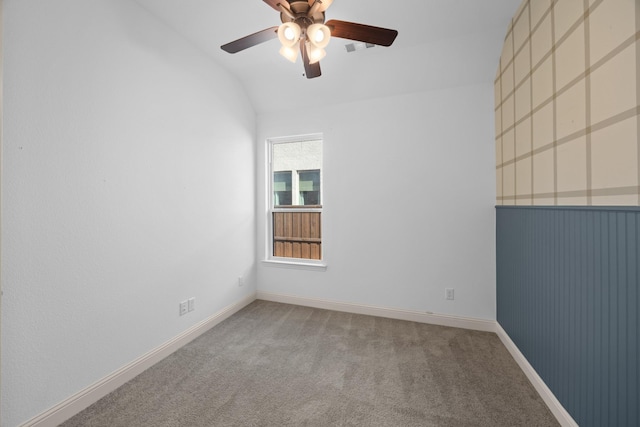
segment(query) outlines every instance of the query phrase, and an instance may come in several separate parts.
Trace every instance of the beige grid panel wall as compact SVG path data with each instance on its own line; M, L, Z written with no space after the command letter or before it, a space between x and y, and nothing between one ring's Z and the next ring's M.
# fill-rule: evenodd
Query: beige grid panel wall
M495 82L496 158L497 205L640 205L640 0L524 0L509 26Z

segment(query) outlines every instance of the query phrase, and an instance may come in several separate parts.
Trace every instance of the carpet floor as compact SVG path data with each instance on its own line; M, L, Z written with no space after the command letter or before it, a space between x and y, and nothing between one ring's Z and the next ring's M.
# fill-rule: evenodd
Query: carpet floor
M495 334L262 301L256 301L64 423L64 427L267 426L555 426L557 422L533 387Z

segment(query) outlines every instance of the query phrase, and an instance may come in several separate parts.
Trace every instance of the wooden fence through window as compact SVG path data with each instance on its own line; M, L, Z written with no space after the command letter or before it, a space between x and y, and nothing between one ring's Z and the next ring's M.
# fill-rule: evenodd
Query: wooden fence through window
M294 207L291 212L273 212L273 255L277 257L284 257L320 260L322 255L321 242L321 212L296 212ZM321 206L301 206L300 208L312 208Z

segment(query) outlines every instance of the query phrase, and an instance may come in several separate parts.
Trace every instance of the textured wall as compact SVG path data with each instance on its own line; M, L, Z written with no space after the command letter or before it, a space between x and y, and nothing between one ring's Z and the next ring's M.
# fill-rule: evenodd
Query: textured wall
M42 412L176 336L256 289L252 272L255 255L254 159L255 115L242 88L233 77L130 0L4 0L4 128L2 178L2 284L2 426L13 427ZM179 317L178 302L195 296L196 311ZM245 275L247 286L238 288L238 277Z
M638 205L640 194L639 143L640 121L639 108L640 92L638 59L640 55L640 3L636 0L524 0L508 30L495 83L496 157L497 205Z
M640 207L508 207L497 207L497 287L498 321L565 408L581 427L618 426L640 426L640 314L639 264L640 251Z

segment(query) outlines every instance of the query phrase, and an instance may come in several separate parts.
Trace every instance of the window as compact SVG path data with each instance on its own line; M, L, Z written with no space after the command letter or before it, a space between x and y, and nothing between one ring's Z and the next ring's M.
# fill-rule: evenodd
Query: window
M269 141L270 191L269 234L270 258L277 258L322 261L322 141L319 137L309 138L278 140Z

